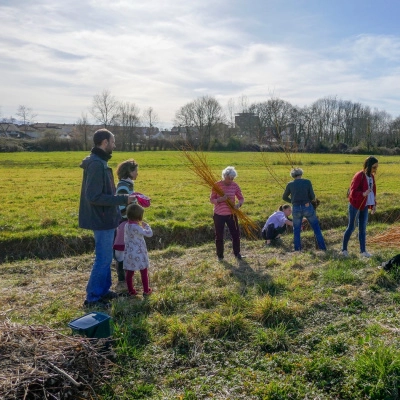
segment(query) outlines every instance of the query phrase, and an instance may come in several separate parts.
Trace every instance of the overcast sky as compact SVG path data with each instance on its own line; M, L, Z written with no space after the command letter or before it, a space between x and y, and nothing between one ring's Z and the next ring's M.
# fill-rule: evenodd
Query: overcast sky
M264 101L274 96L299 106L309 105L320 98L328 96L354 101L389 112L394 118L400 116L400 1L395 0L142 0L0 0L1 27L0 34L0 117L16 116L18 105L30 106L37 115L37 122L73 123L89 111L93 96L107 89L119 100L134 103L142 110L151 106L160 118L159 128L171 128L177 110L188 102L204 95L215 96L225 108L229 100L246 96L249 102Z

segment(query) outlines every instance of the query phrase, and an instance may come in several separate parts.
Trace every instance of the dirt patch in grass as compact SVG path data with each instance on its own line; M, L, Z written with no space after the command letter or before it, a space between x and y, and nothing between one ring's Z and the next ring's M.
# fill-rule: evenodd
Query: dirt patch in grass
M59 234L48 234L30 239L26 238L22 239L11 239L0 242L0 263L15 261L31 258L47 259L51 259L81 255L90 252L94 250L94 239L91 231L83 230L81 236L63 236ZM210 220L210 224L201 226L191 227L186 225L156 226L153 227L153 237L147 240L147 246L149 250L161 250L176 245L188 248L212 242L214 238L214 230ZM324 231L325 239L332 242L337 240L337 238L328 238L329 232L338 232L343 233L347 223L347 216L330 218L320 220L321 227ZM316 243L310 227L306 224L302 237L303 246L307 249L316 249ZM376 214L372 217L375 223L383 222L388 223L398 214L392 211L390 214L386 213ZM292 245L290 241L284 241L283 246L279 246L278 249L290 252ZM260 233L265 221L258 221L259 231ZM343 232L336 228L343 227Z

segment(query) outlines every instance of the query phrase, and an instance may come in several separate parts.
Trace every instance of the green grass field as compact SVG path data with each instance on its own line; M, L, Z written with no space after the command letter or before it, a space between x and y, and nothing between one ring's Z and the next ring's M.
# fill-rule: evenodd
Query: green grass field
M342 258L339 253L346 217L346 191L353 174L360 169L364 156L300 155L299 161L322 203L317 211L323 223L328 252L315 251L312 232L302 232L304 252L292 253L292 234L286 234L280 247L265 248L262 241L242 239L242 252L246 257L240 263L233 257L229 240L225 242L226 258L221 264L216 259L211 226L212 207L208 202L209 189L201 187L184 165L179 153L149 152L132 154L140 165L136 189L152 197L153 201L145 218L162 233L165 225L183 245L168 245L150 252L150 278L154 293L149 299L118 298L108 312L113 319L115 364L104 385L95 388L99 399L171 399L179 400L216 399L282 400L291 399L375 399L395 399L400 397L399 283L400 268L387 272L376 267L399 251L382 244L367 248L375 255L370 259L360 259L356 231L352 236L349 247L350 258ZM80 237L91 233L79 231L76 226L81 174L77 166L85 153L0 154L2 198L1 239L6 244L19 240L21 246L46 235ZM86 313L82 306L93 257L93 253L45 260L34 258L0 264L0 320L29 325L42 324L70 336L68 322ZM245 211L260 224L280 203L281 189L267 171L260 154L254 153L209 154L209 161L217 175L226 165L235 165L239 174L237 180L246 198ZM367 239L387 228L389 219L397 219L398 157L379 157L380 163L377 179L380 214L372 218L368 226ZM280 154L266 154L275 172L285 181L289 181L289 167ZM208 242L188 248L184 229L200 230L207 226ZM0 373L0 397L4 397L7 379ZM112 165L129 158L129 154L115 153ZM7 333L0 330L0 338L7 338Z
M49 235L80 236L88 234L77 227L78 209L82 171L79 167L80 162L87 153L79 152L49 153L0 153L0 199L2 206L0 217L0 241L40 237ZM179 152L150 152L128 153L115 152L110 165L115 169L118 163L133 156L139 164L139 175L135 189L152 197L152 205L146 212L146 218L155 228L159 226L174 229L181 227L202 227L210 225L212 209L209 199L209 188L203 186L185 165L185 161ZM271 153L209 153L206 158L218 178L222 169L228 165L236 166L239 175L236 181L241 187L246 200L243 211L260 224L281 204L282 186L290 181L288 160L283 154ZM342 220L347 208L346 192L353 174L361 169L364 156L337 155L296 154L293 158L304 168L304 177L311 179L317 196L321 201L319 216L327 226L334 225L337 219ZM380 165L377 177L379 206L378 213L396 212L400 171L400 157L379 157ZM278 184L266 167L267 162L279 179Z

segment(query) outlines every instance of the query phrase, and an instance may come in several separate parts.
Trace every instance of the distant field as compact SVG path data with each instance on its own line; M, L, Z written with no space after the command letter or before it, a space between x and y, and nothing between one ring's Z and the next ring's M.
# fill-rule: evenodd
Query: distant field
M78 165L88 152L54 152L50 153L0 153L0 198L2 206L0 217L0 242L33 239L55 235L63 237L81 237L91 235L88 231L80 230L77 225L79 200L82 172ZM139 176L134 187L152 198L152 205L146 212L145 216L153 228L178 233L180 229L205 229L211 226L212 207L209 201L209 189L203 186L185 165L185 161L179 152L145 152L129 153L115 152L110 163L114 170L119 162L132 157L139 163ZM266 168L265 163L269 165L280 182L286 183L290 181L288 160L283 153L207 153L209 164L219 178L222 169L229 165L235 166L239 174L236 181L241 187L246 200L243 210L259 224L282 203L281 197L283 190ZM350 155L297 154L293 158L304 170L304 177L311 179L316 193L321 202L318 212L322 222L326 226L341 224L345 219L347 202L346 192L353 174L360 169L365 156ZM377 176L379 211L384 213L374 217L384 221L390 216L392 220L397 217L400 169L400 157L379 157L380 164Z

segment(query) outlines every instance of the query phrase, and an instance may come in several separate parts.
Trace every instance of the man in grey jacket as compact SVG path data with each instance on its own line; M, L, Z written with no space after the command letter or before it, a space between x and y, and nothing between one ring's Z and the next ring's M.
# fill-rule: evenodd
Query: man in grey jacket
M86 299L83 306L91 307L96 306L109 307L108 301L117 296L114 292L110 291L111 285L111 266L113 259L113 248L114 232L121 219L118 205L127 205L133 201L128 195L116 195L112 169L107 164L115 147L115 139L113 134L106 129L99 129L94 134L93 139L94 145L89 156L84 159L79 167L84 169L81 192L79 214L79 227L93 230L95 242L95 258L86 290Z

